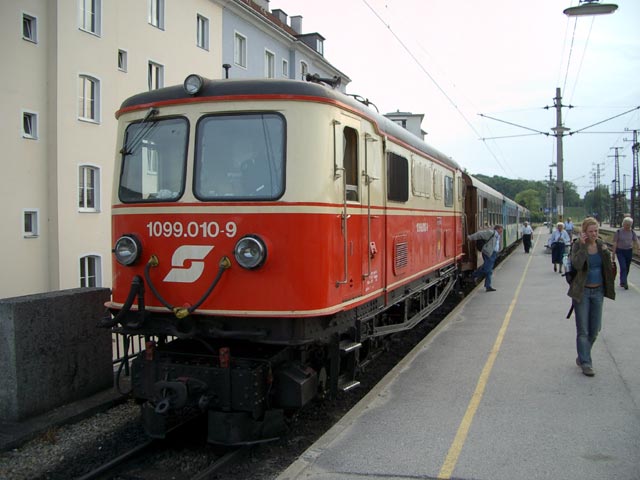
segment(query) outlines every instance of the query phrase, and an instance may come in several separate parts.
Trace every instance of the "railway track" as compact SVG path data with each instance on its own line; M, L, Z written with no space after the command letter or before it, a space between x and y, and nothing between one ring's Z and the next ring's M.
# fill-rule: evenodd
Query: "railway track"
M206 436L202 428L203 423L198 421L202 417L197 417L187 422L176 426L170 430L167 438L162 440L147 438L137 444L130 447L113 458L77 478L77 480L163 480L176 479L207 480L217 478L235 463L240 461L250 450L250 446L236 447L226 447L211 445L205 442Z
M100 466L80 477L76 480L159 480L163 478L188 478L192 480L208 480L216 478L235 463L239 461L249 452L249 447L239 447L220 449L212 447L210 453L212 457L208 464L195 472L191 472L185 476L184 472L154 466L159 453L163 453L168 450L161 440L148 440L122 453L116 458ZM181 464L180 458L175 458L176 467Z

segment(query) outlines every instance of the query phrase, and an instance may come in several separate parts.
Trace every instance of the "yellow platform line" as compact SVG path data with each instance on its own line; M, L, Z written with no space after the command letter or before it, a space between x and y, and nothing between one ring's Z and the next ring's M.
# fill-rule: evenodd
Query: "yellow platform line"
M501 347L505 334L508 327L530 264L533 258L533 254L539 242L537 240L534 245L510 305L491 351L482 371L464 416L460 424L455 437L451 445L437 478L443 480L449 480L455 468L469 432L472 422L483 396L490 375L496 359Z

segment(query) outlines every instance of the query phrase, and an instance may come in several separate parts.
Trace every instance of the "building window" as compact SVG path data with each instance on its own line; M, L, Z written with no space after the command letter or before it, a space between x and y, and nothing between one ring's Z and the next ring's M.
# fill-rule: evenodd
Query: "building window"
M162 88L164 85L164 66L151 61L149 61L148 66L148 86L150 91L156 89Z
M197 46L205 50L209 50L209 20L206 18L198 14L197 17Z
M127 51L119 49L118 51L118 55L117 59L118 63L118 69L123 72L127 72L127 68L128 58Z
M79 191L78 189L79 199L78 206L80 211L85 211L94 212L99 211L100 205L99 184L100 186L100 169L96 167L83 165L79 167Z
M98 122L100 117L100 81L93 77L86 75L80 75L79 80L79 94L78 115L80 119Z
M238 33L235 33L234 48L234 61L236 65L246 68L247 66L247 50L246 37Z
M324 53L324 49L323 40L319 38L317 38L316 41L316 51L321 55L325 54Z
M22 23L23 35L23 39L30 41L37 44L37 19L30 15L23 13Z
M79 0L80 29L82 30L99 36L101 33L101 0Z
M308 66L306 62L301 61L300 64L301 70L301 74L302 80L305 80L308 73Z
M282 61L282 76L286 78L290 77L289 76L289 70L288 61L284 59Z
M102 286L101 271L101 260L100 256L94 255L88 255L80 258L80 287L84 288L89 287L98 287Z
M23 112L23 132L22 134L23 138L34 139L38 139L38 123L37 114L32 112Z
M149 0L149 18L148 20L150 24L160 29L164 29L164 22L165 0Z
M39 236L38 209L24 209L23 212L23 236L26 238L31 238Z
M275 53L265 50L265 78L275 78Z

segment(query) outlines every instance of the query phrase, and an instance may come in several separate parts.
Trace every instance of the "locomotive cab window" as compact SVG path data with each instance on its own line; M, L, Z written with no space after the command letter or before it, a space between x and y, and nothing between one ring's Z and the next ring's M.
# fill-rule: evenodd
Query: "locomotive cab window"
M185 118L172 118L155 121L146 121L134 123L128 126L125 135L124 145L122 149L122 166L118 194L122 202L174 201L183 196L188 134L188 124Z
M394 153L388 153L387 170L387 177L388 181L387 188L387 198L392 201L405 202L409 200L409 167L407 159Z
M346 187L347 191L346 198L350 201L359 201L358 188L358 135L356 130L349 127L345 127L343 133L343 162L345 171L344 172L346 179Z
M206 116L200 120L197 127L195 160L194 193L197 198L203 200L231 200L235 199L272 200L281 197L284 192L286 129L284 117L276 113L253 113Z

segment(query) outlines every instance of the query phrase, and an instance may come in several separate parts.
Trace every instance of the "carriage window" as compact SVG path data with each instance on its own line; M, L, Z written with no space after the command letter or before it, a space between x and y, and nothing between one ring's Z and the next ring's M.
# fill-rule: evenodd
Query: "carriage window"
M284 192L286 129L284 117L276 113L249 113L241 114L208 116L201 119L197 127L195 160L194 195L201 200L228 200L237 199L270 200L279 198Z
M387 190L387 198L393 201L404 202L408 201L409 195L409 171L407 159L393 153L389 153L388 157L387 174L388 181Z
M449 176L444 176L444 200L445 206L449 207L453 206L453 177Z
M358 137L356 129L345 127L343 133L343 164L344 164L347 189L347 200L352 201L358 201Z
M188 122L182 118L173 118L156 121L150 121L134 123L127 127L122 155L122 170L120 175L119 194L120 200L124 202L157 201L170 201L177 200L182 194L184 190L184 182L188 133Z

